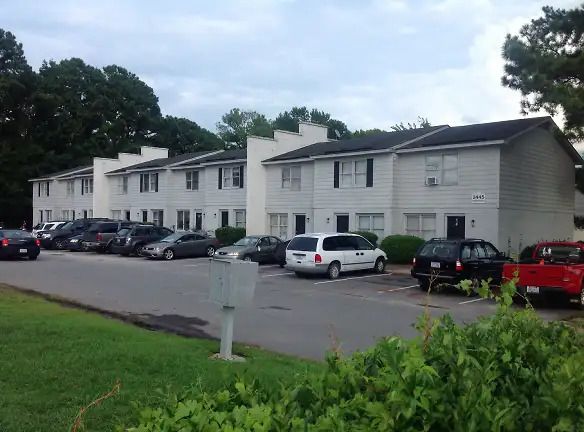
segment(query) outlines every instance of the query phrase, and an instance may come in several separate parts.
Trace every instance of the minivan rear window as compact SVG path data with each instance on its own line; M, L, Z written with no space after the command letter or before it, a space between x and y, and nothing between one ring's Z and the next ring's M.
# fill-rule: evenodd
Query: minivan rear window
M454 242L429 242L424 245L419 252L420 257L428 258L449 259L453 260L457 258L458 250L458 243Z
M315 252L317 247L318 238L310 237L295 237L289 244L287 248L289 250L309 252Z

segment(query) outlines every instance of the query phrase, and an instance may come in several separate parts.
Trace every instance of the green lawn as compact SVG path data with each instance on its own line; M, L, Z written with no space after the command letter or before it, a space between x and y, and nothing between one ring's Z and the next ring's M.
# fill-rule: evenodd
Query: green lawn
M79 410L111 390L118 378L121 383L121 391L98 406L93 407L83 415L84 431L112 431L117 423L126 423L134 418L133 400L140 405L162 403L165 395L199 383L207 389L221 388L234 374L243 374L272 382L292 379L295 375L322 366L254 349L237 348L248 357L244 364L230 364L207 357L218 350L218 342L192 339L145 330L94 314L70 308L0 287L0 432L57 432L70 431Z

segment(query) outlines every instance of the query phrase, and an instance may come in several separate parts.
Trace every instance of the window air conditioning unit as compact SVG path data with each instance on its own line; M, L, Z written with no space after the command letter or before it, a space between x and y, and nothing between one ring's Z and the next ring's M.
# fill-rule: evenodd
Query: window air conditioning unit
M438 177L434 176L428 176L430 177L426 177L426 185L437 185L439 184Z

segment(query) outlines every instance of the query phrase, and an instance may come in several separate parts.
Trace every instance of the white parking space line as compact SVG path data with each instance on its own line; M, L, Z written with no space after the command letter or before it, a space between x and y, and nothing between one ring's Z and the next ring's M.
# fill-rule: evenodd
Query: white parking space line
M185 264L186 267L196 267L208 265L208 263L204 263L200 264Z
M288 272L284 273L279 273L275 274L263 275L262 278L274 277L278 276L282 276L294 274L293 272Z
M378 293L386 293L404 290L408 289L417 288L418 286L419 285L415 285L411 286L394 288L390 289L378 290Z
M388 273L384 274L379 274L364 276L352 277L340 279L316 282L313 284L322 284L340 282L350 280L362 279L367 278L377 277L388 276L392 274L393 273Z
M484 300L487 298L477 298L479 299L475 299L461 302L457 303L460 305L472 303Z

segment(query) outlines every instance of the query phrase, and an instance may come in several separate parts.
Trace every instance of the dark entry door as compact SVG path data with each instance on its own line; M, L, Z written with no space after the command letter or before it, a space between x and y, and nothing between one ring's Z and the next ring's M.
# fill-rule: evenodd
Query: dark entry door
M146 210L142 210L142 222L146 223L148 220L148 211Z
M195 217L195 230L202 230L202 213L198 212L196 212Z
M130 221L131 217L130 211L125 211L125 219L126 221Z
M341 233L345 233L349 231L349 216L347 215L337 215L336 218L337 232Z
M225 227L229 225L229 212L227 211L221 211L221 227Z
M465 238L465 216L447 216L447 238L452 239L461 239Z
M295 234L297 235L304 234L306 231L306 216L304 215L295 215Z

